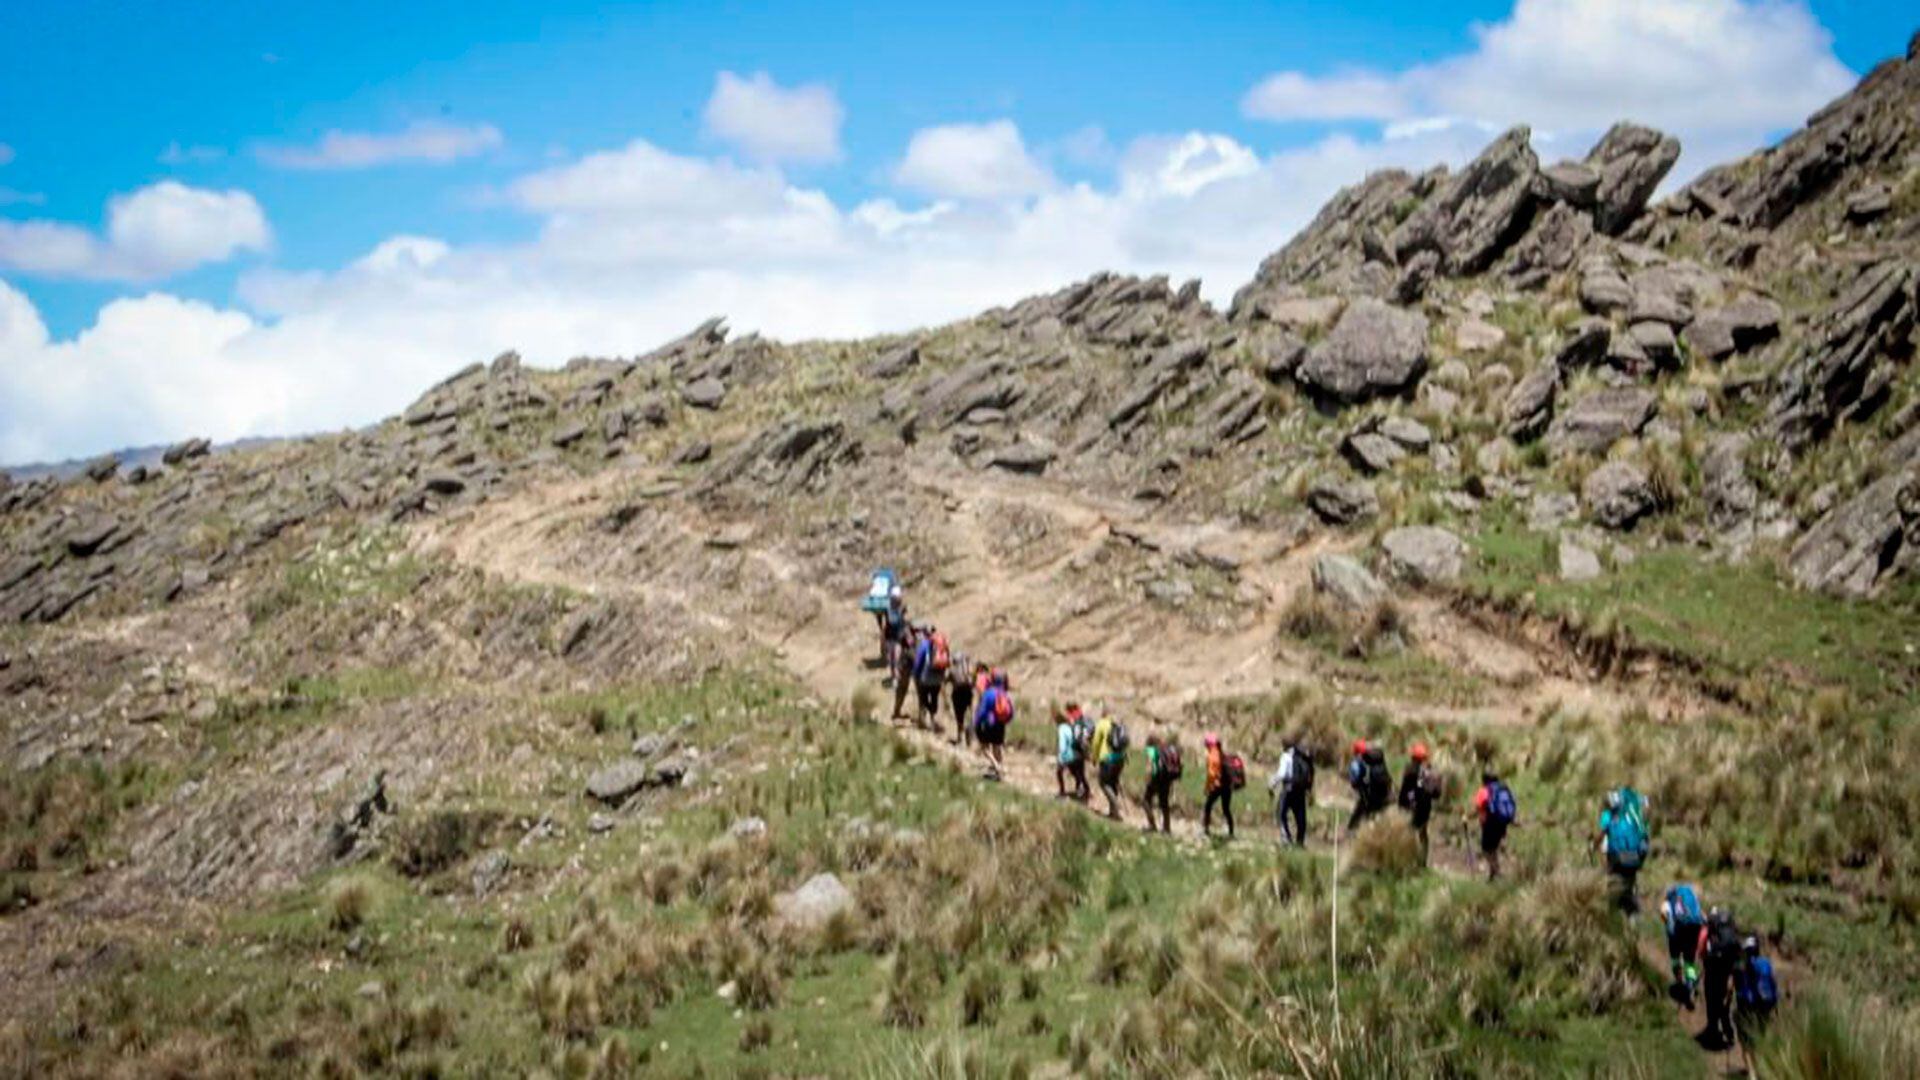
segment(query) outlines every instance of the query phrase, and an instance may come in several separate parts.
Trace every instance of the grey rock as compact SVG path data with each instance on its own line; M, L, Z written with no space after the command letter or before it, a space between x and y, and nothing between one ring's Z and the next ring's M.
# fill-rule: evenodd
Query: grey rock
M177 466L198 458L207 456L211 450L211 442L204 438L194 437L171 446L162 454L162 463L168 466Z
M1750 521L1758 504L1759 491L1747 473L1746 458L1752 439L1745 432L1716 435L1709 445L1701 464L1702 493L1711 526L1723 532L1734 529Z
M1622 122L1611 128L1588 155L1586 162L1600 173L1594 210L1595 227L1602 233L1616 235L1624 231L1643 211L1647 202L1680 155L1681 148L1678 140L1655 130Z
M1559 384L1559 372L1556 365L1549 364L1537 367L1516 384L1508 394L1502 408L1503 431L1511 439L1521 442L1530 441L1546 430L1552 418Z
M1582 210L1590 209L1596 204L1602 180L1601 171L1594 166L1583 162L1563 161L1541 168L1540 175L1542 196L1553 201L1563 202Z
M1604 570L1596 553L1566 538L1561 538L1558 547L1558 574L1562 580L1570 582L1582 582L1598 579Z
M1387 572L1396 579L1419 585L1448 584L1458 580L1464 563L1466 551L1464 542L1455 534L1445 529L1431 526L1410 526L1391 530L1382 537L1381 544Z
M1557 452L1579 452L1601 455L1621 439L1638 433L1654 415L1657 399L1651 391L1635 387L1599 388L1575 400L1555 418L1548 431L1548 443Z
M1769 405L1769 427L1792 448L1824 435L1842 420L1862 416L1878 406L1891 384L1895 367L1915 329L1920 270L1907 263L1889 259L1860 274L1836 302L1815 323L1808 347L1775 375L1775 393Z
M1584 309L1597 314L1606 315L1628 309L1633 304L1633 292L1628 280L1615 269L1608 266L1583 271L1579 287L1579 297Z
M1403 264L1419 251L1432 250L1441 256L1443 271L1461 277L1483 271L1525 231L1533 205L1539 165L1530 145L1530 130L1517 126L1499 137L1414 211L1393 233L1389 243Z
M625 409L610 409L604 414L602 422L602 439L610 445L628 437L630 426L630 417Z
M1770 300L1754 297L1743 297L1726 305L1702 311L1686 329L1684 339L1695 356L1717 361L1762 345L1779 336L1782 314L1778 305Z
M1127 428L1135 422L1176 383L1182 380L1205 360L1209 352L1209 344L1204 338L1189 338L1162 348L1154 353L1136 381L1136 385L1108 415L1108 425L1112 428Z
M1527 506L1527 524L1529 529L1536 532L1552 532L1578 514L1579 504L1575 496L1566 492L1536 492L1529 500Z
M1871 596L1894 571L1911 568L1920 556L1920 468L1911 468L1883 476L1818 520L1789 552L1788 569L1795 582L1803 587L1855 598Z
M1393 416L1381 420L1376 429L1378 433L1410 451L1425 452L1432 443L1432 435L1427 426L1409 417Z
M569 447L583 439L587 433L588 429L586 424L577 422L561 426L550 438L551 445L561 448Z
M84 471L87 478L96 483L103 483L113 478L119 472L120 464L117 458L109 454L95 459L88 464Z
M653 757L665 750L670 744L666 737L658 733L649 733L636 738L631 747L631 751L634 756L644 759Z
M470 875L472 890L476 897L484 897L492 893L506 877L512 863L507 852L503 850L493 850L480 857L475 864Z
M1168 606L1179 607L1189 603L1195 595L1195 589L1192 583L1184 578L1171 577L1156 579L1148 583L1145 590L1149 599Z
M1311 576L1315 592L1328 596L1345 609L1355 611L1369 610L1387 597L1389 591L1364 565L1349 556L1329 553L1318 556L1312 564Z
M1407 456L1407 452L1400 444L1381 434L1369 431L1350 435L1343 441L1342 451L1356 467L1367 473L1377 473L1389 470Z
M609 804L617 805L649 785L653 779L653 770L647 763L627 758L607 766L594 773L587 781L586 792L590 797Z
M1297 370L1296 379L1315 395L1338 402L1349 403L1408 390L1424 373L1427 363L1428 322L1425 316L1364 297L1350 304L1328 336L1312 348Z
M776 896L774 902L776 918L789 926L804 931L818 931L825 928L835 917L844 913L851 914L856 908L854 895L831 873L819 873L795 890Z
M1264 338L1259 345L1259 354L1263 373L1268 380L1278 383L1292 378L1307 354L1307 347L1301 340L1289 333L1281 332Z
M1390 294L1395 303L1406 305L1419 302L1425 295L1441 265L1441 257L1436 251L1426 250L1414 254L1401 269Z
M736 839L751 839L765 836L768 831L767 821L757 815L737 820L729 827L728 835Z
M611 831L616 827L617 823L613 817L604 813L596 812L590 815L587 824L587 831L594 835L602 835Z
M65 540L65 547L72 556L83 558L92 556L107 546L120 530L120 523L112 516L100 515L83 519L70 529Z
M689 406L705 410L716 410L722 406L727 395L727 388L719 379L712 376L705 376L689 383L682 387L680 393L682 398Z
M1590 213L1556 201L1543 213L1537 214L1526 234L1514 247L1506 269L1510 278L1519 279L1542 273L1551 275L1566 272L1589 245L1594 233Z
M1371 486L1363 481L1344 479L1336 475L1324 474L1312 481L1306 496L1307 505L1323 520L1333 525L1350 525L1370 520L1378 515L1379 509L1378 499Z
M1847 219L1854 224L1865 224L1881 218L1892 209L1893 192L1886 184L1877 182L1866 185L1847 199L1845 206Z
M1612 336L1611 325L1606 319L1590 317L1581 320L1570 329L1555 358L1554 365L1563 373L1599 364L1605 356Z
M881 355L868 369L869 377L881 380L892 379L904 374L919 365L922 356L916 343L907 343L890 349Z
M1582 484L1582 496L1590 518L1597 524L1610 529L1627 529L1656 508L1656 499L1646 471L1636 464L1623 461L1609 461L1594 469Z
M1653 365L1664 368L1672 368L1678 359L1677 340L1671 326L1663 322L1637 322L1628 329L1628 336L1636 347Z
M1056 457L1055 451L1050 448L1030 442L1021 441L994 451L988 460L989 466L1011 472L1033 475L1043 474Z

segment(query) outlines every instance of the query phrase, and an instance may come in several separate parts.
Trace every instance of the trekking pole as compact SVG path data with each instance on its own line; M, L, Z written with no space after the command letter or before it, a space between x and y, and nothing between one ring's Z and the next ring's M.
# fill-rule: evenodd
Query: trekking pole
M1340 831L1337 825L1334 831L1334 856L1330 887L1332 896L1331 942L1331 959L1334 1026L1334 1041L1336 1046L1341 1045L1338 945L1338 890L1340 858Z

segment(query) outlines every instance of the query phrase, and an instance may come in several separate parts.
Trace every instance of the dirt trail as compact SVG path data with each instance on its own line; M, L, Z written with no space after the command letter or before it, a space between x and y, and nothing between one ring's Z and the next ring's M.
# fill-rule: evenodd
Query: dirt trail
M1281 618L1294 591L1311 588L1311 565L1318 555L1351 545L1341 537L1322 535L1301 545L1230 522L1170 523L1147 516L1135 505L1045 480L917 468L908 473L917 497L943 513L930 521L952 553L937 582L909 583L916 617L934 621L972 655L1003 659L1015 672L1027 736L1050 748L1044 703L1078 697L1129 716L1139 739L1154 725L1172 727L1197 744L1185 707L1204 698L1270 693L1295 684L1323 684L1306 659L1277 648ZM415 544L503 579L676 605L718 632L765 647L823 702L846 702L862 684L879 691L880 674L865 665L873 646L871 621L854 607L858 583L827 583L764 528L742 545L711 543L732 525L671 494L647 502L673 535L674 560L738 560L751 595L730 595L675 561L672 572L639 576L607 555L619 543L592 526L615 505L662 479L656 472L613 471L539 487L416 527ZM1442 660L1498 686L1486 704L1467 708L1389 700L1375 703L1385 710L1435 724L1522 724L1555 701L1615 715L1632 702L1610 687L1550 677L1521 644L1504 641L1455 618L1438 599L1405 597L1417 640L1435 642ZM1074 570L1116 542L1164 559L1203 557L1231 566L1239 587L1237 620L1224 629L1198 627L1181 614L1140 601L1118 605L1088 597ZM1056 793L1050 752L1008 747L1005 782L1042 798ZM1005 543L1010 515L1018 513L1045 524L1038 552ZM1247 824L1271 818L1261 773L1240 799L1238 818ZM978 764L973 752L948 744L949 730L907 734L934 753ZM1125 781L1128 820L1142 821L1135 798L1142 781L1137 764ZM1193 813L1175 829L1198 836Z

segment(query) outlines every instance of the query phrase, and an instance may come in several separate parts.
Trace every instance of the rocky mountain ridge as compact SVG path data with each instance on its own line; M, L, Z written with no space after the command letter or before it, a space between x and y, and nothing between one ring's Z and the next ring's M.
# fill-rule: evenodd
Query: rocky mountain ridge
M1540 164L1522 127L1503 134L1460 171L1379 172L1341 193L1219 312L1200 299L1197 284L1105 274L948 327L874 342L788 345L730 334L717 318L648 355L533 372L510 353L451 375L400 416L369 429L208 458L202 440L172 448L158 469L103 461L75 479L0 480L0 619L51 623L92 607L123 610L191 595L291 528L336 514L401 522L550 473L636 460L674 465L693 497L750 501L883 482L890 458L933 456L959 467L1059 473L1123 489L1171 514L1231 511L1256 521L1307 512L1336 527L1372 521L1382 485L1401 508L1425 502L1461 532L1490 501L1534 508L1574 493L1592 527L1644 536L1664 516L1665 539L1735 556L1768 546L1799 585L1866 597L1920 559L1920 395L1912 362L1920 289L1920 61L1909 48L1776 147L1711 171L1658 204L1649 200L1680 152L1674 138L1634 124L1616 125L1582 160Z

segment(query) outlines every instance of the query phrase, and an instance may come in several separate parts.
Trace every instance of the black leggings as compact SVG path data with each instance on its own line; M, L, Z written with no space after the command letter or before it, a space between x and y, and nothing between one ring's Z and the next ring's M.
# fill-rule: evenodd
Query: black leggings
M1170 795L1173 784L1173 778L1169 776L1150 777L1145 791L1144 800L1149 830L1153 827L1153 814L1157 805L1161 818L1161 830L1170 833Z
M1232 797L1232 788L1227 785L1207 792L1203 812L1203 830L1210 829L1213 809L1217 801L1221 808L1229 837L1234 836L1234 824L1231 805Z
M1309 793L1305 788L1284 789L1279 801L1277 816L1283 834L1289 842L1301 846L1305 845L1307 838L1307 809Z

